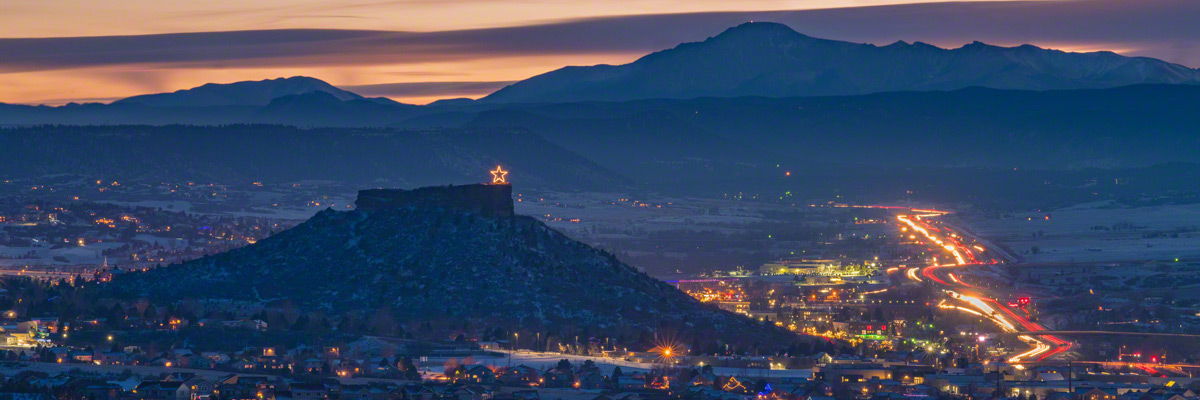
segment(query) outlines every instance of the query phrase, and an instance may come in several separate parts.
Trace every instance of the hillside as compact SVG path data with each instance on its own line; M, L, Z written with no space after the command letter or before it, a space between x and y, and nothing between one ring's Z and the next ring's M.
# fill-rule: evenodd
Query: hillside
M623 148L636 155L643 148L663 148L667 156L681 150L699 159L718 154L726 164L765 165L772 167L783 157L783 164L802 162L830 166L1020 168L1037 169L1120 168L1141 167L1168 162L1195 162L1200 140L1194 133L1200 117L1190 106L1200 99L1200 85L1136 85L1107 89L1028 91L970 88L952 91L878 93L867 95L781 98L750 97L640 100L636 101L498 105L461 123L465 126L520 126L609 167L602 156ZM670 165L647 165L662 170ZM696 140L678 141L679 137L692 137ZM665 142L671 145L652 147Z
M1003 89L1048 90L1102 88L1149 83L1200 83L1200 71L1150 58L1126 57L1110 52L1070 53L1031 46L1002 47L976 42L954 49L944 49L923 43L896 42L885 46L821 39L803 35L782 24L756 22L736 26L702 42L687 43L640 58L630 64L567 67L517 82L480 100L493 103L549 103L583 101L623 101L635 99L758 96L777 97L847 95L900 91L952 90L975 86Z
M791 159L787 156L748 146L735 138L727 138L713 133L702 125L693 124L688 117L661 110L644 110L632 108L628 115L615 115L599 112L588 115L571 117L569 113L505 110L488 111L480 113L464 126L478 129L519 128L535 132L548 141L578 154L639 182L652 182L690 180L734 179L757 174L765 168Z
M513 181L536 188L609 188L625 185L627 179L522 129L437 129L417 130L350 128L303 129L272 125L194 126L53 126L0 129L0 159L4 160L3 179L17 179L56 175L69 175L125 181L160 182L219 182L224 184L324 180L374 186L381 184L419 186L442 182L471 183L487 177L486 171L499 163L514 171Z
M1028 91L970 88L952 91L878 93L867 95L778 98L755 97L675 99L547 104L478 104L451 109L414 106L408 119L366 99L341 102L322 94L286 96L245 115L271 123L376 125L384 121L370 115L390 115L395 129L335 128L304 129L258 125L210 126L52 126L0 129L0 154L7 163L5 179L60 174L91 174L109 179L193 179L239 182L323 179L375 185L374 181L402 186L476 182L482 169L500 162L520 170L521 185L565 190L635 184L656 188L684 181L721 191L744 191L746 179L778 179L784 171L835 171L850 168L956 168L1066 170L1085 168L1139 168L1170 162L1195 162L1200 142L1194 133L1200 117L1191 107L1200 99L1200 85L1138 85L1107 89ZM35 110L79 110L100 120L104 114L98 107L128 107L89 105ZM154 118L170 118L171 112L153 113ZM204 115L179 112L178 117L194 118Z
M796 340L791 334L706 305L670 286L619 262L615 257L564 236L531 217L513 215L510 185L470 185L419 189L415 191L373 191L360 193L359 210L341 212L326 209L298 226L241 249L143 273L123 275L104 287L109 294L126 298L148 297L153 300L226 299L252 302L287 299L303 310L324 310L335 314L386 309L405 323L446 319L523 326L580 326L606 332L633 332L664 329L687 330L695 335L779 343ZM391 195L394 201L378 199Z

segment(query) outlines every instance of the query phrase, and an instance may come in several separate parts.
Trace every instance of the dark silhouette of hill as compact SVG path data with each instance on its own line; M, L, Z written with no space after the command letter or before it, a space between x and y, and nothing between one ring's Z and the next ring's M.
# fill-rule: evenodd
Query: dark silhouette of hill
M696 340L785 345L802 339L781 329L705 305L673 287L618 261L614 256L567 237L531 217L512 215L511 186L479 184L455 187L424 188L413 191L374 191L360 193L359 209L342 212L327 209L295 227L237 250L145 272L122 275L100 288L105 295L170 302L188 298L264 302L287 299L302 310L322 310L332 314L359 313L370 315L383 308L405 325L442 320L527 327L582 327L590 332L631 333L665 330L688 333Z
M747 145L739 141L718 135L678 114L664 110L632 108L624 115L613 115L602 112L588 113L572 117L567 113L514 110L494 110L480 113L464 125L476 128L497 127L520 128L536 132L548 141L577 153L597 163L638 181L645 182L686 180L733 179L752 173L768 165L772 166L791 158Z
M298 76L294 77L272 79L257 81L247 81L224 84L209 83L198 87L168 93L152 94L135 96L115 101L114 104L134 104L158 107L203 107L226 106L264 106L281 97L316 92L326 93L341 101L364 99L360 95L340 89L321 80L309 77Z
M928 44L898 42L885 46L812 38L781 24L758 22L736 26L702 42L684 43L674 48L653 53L628 64L567 67L520 81L480 100L497 103L552 103L586 101L622 101L639 99L758 96L776 97L848 95L898 91L954 90L974 86L1002 89L1045 90L1104 88L1147 83L1200 83L1200 71L1155 59L1122 56L1112 52L1070 53L1031 46L1001 47L975 42L956 49L943 49Z
M633 158L650 148L668 155L677 152L702 157L716 154L724 163L773 166L780 162L816 168L830 166L1019 168L1052 169L1143 167L1168 162L1196 162L1200 153L1200 138L1194 131L1200 124L1200 114L1191 109L1200 99L1200 85L1137 85L1107 89L1044 91L1025 91L970 88L946 92L898 92L851 96L798 97L781 99L758 97L676 99L493 106L469 119L460 114L463 126L496 125L520 126L610 168L619 169L611 160L622 161L620 148Z
M1167 162L1198 162L1200 115L1192 110L1200 98L1200 85L1136 85L1109 89L1025 91L970 88L952 91L898 92L850 96L704 98L546 104L479 104L450 108L385 105L360 99L342 102L320 93L286 96L263 107L237 108L245 120L308 126L389 126L410 131L369 128L294 129L277 126L192 126L26 127L0 130L7 177L26 177L60 173L176 179L217 179L233 181L328 179L367 183L379 178L410 185L477 182L479 169L497 161L521 167L525 185L566 189L632 183L652 186L685 181L699 187L721 180L723 190L741 190L738 181L779 177L784 171L834 172L847 168L957 168L1066 170L1084 168L1139 168ZM166 107L151 115L161 122L173 115L192 121L230 107L212 107L189 113ZM91 104L56 108L18 106L43 112L74 110L96 121L112 116ZM113 110L148 106L113 105Z
M368 98L340 89L315 78L299 76L259 81L248 81L225 84L207 84L196 88L167 93L136 96L116 101L110 104L92 103L80 104L72 103L58 107L0 104L0 125L66 124L71 125L155 125L178 124L217 125L259 123L283 124L310 127L378 127L397 122L422 111L422 107L397 102L384 98Z
M0 150L13 167L5 170L12 176L118 170L125 175L167 174L156 165L179 165L178 172L252 181L272 178L235 171L274 171L284 180L303 175L357 178L361 176L400 178L412 183L464 182L461 175L441 175L442 167L423 172L416 160L428 160L439 166L463 159L473 160L470 166L453 167L473 174L491 158L506 162L557 163L574 177L524 183L538 185L557 182L576 187L607 183L598 175L584 179L588 171L613 171L620 181L648 183L766 178L782 174L777 166L816 171L853 167L939 167L1063 169L1095 168L1136 168L1170 162L1197 162L1200 140L1195 134L1200 118L1192 105L1200 101L1200 85L1136 85L1109 89L1026 91L971 88L952 91L896 92L852 96L700 98L546 104L478 104L448 108L382 104L363 99L340 101L321 93L284 96L263 107L247 107L165 108L147 114L157 125L176 118L195 123L230 111L241 116L235 120L306 126L391 127L432 132L457 130L460 147L434 142L365 144L376 130L359 128L298 130L294 139L282 134L284 128L141 126L100 128L42 127L0 131L0 138L11 145ZM90 121L121 120L140 112L141 105L80 105L63 107L0 106L0 118L15 108L35 111L54 121L56 113L68 113ZM468 148L473 154L496 154L495 158L476 156L433 158L436 153ZM310 168L295 160L295 153L326 162L334 168ZM467 132L507 131L515 134L473 136ZM218 159L240 166L256 162L253 169L223 167ZM343 166L361 166L356 173L333 174ZM335 136L350 132L355 140L335 143ZM538 164L532 178L550 171L547 164ZM412 132L396 135L415 138L439 137ZM202 144L199 132L209 132L212 142ZM263 148L262 152L241 154L241 149ZM350 159L350 151L360 151L367 156ZM63 157L42 157L37 154L59 154ZM392 156L412 153L411 159Z
M395 102L385 99L370 99L362 98L343 100L332 94L320 90L306 93L283 96L275 99L265 106L254 111L248 118L249 123L287 124L301 126L371 126L370 121L384 121L397 116L418 111L420 107Z

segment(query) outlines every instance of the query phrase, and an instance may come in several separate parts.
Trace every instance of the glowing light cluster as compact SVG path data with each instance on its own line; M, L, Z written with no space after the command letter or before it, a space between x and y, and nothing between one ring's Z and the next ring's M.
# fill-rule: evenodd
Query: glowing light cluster
M508 184L506 176L509 172L502 169L501 165L497 165L496 169L489 171L493 175L492 184Z
M897 219L908 226L912 230L920 233L928 239L945 249L953 255L958 265L966 264L966 261L959 249L959 247L951 243L947 243L931 233L925 228L918 225L907 215L899 215ZM943 214L925 214L913 216L918 219L929 216L937 216Z

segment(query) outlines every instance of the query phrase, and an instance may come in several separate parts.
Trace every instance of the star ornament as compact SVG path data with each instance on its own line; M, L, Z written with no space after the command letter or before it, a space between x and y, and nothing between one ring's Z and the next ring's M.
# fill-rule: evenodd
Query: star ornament
M492 184L508 184L506 177L509 172L502 169L502 167L498 165L495 170L489 171L493 176Z

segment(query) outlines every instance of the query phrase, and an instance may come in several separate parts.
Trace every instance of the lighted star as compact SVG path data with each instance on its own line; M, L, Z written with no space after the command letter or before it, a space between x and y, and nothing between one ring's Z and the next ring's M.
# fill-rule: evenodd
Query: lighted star
M508 173L508 171L504 171L501 166L498 165L495 170L489 171L493 176L492 184L507 184L506 176Z

